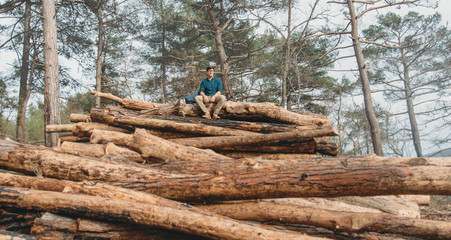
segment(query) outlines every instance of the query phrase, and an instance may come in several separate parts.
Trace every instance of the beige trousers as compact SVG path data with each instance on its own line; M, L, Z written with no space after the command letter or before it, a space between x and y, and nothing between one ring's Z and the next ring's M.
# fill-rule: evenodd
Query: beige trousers
M223 106L226 101L226 99L224 95L219 95L215 100L216 105L214 106L214 110L213 114L214 114L218 115ZM199 95L195 97L195 100L196 102L204 113L209 113L209 111L206 107L203 101L203 97L200 95Z

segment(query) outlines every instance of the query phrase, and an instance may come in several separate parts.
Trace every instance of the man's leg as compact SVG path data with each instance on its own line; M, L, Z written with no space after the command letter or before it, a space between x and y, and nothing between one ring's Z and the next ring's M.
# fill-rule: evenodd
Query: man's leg
M202 117L210 119L211 118L210 115L209 111L206 107L203 101L203 98L200 94L199 96L196 96L195 99L196 102L203 112L205 114Z
M218 115L219 113L226 101L226 99L224 95L219 95L216 99L215 103L217 103L214 108L214 110L213 115L218 117Z

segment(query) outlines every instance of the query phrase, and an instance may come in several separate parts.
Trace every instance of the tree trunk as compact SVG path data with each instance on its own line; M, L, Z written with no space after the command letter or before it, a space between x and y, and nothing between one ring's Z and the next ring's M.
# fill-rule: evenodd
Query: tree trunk
M99 0L98 3L93 3L97 5L96 8L92 9L97 18L98 22L97 27L98 25L98 37L97 48L96 69L96 91L101 92L102 88L102 80L103 70L102 72L103 66L103 61L102 56L104 49L104 27L102 9L102 0ZM101 99L100 97L96 97L96 104L95 106L99 108L101 105Z
M272 228L261 225L255 225L230 219L216 215L197 213L189 210L190 206L185 207L187 210L176 209L168 207L162 207L153 204L135 203L126 201L100 197L27 189L16 188L12 187L0 187L0 201L3 206L16 207L56 213L60 213L106 220L112 221L131 222L148 226L164 228L217 239L318 239L297 233L286 231L278 231Z
M288 4L287 27L287 35L285 41L285 45L286 49L284 63L283 67L282 86L281 97L282 97L281 101L281 105L284 109L288 104L287 103L287 95L288 83L287 85L288 79L288 75L290 67L291 59L291 18L292 6L292 2L293 1L289 0L287 4Z
M52 0L42 0L43 30L44 28L44 67L45 71L44 78L45 82L44 91L44 122L45 126L55 124L60 124L60 101L59 74L57 44L57 28L56 19L55 2ZM51 147L56 146L58 141L58 134L50 133L46 133L45 142L46 146Z
M416 121L416 117L414 108L413 97L413 93L411 89L410 82L409 69L408 65L403 48L401 48L401 54L402 62L404 69L404 76L403 80L404 84L404 90L406 102L407 110L408 113L414 147L418 157L423 157L420 138L418 126Z
M199 206L203 209L236 219L243 220L249 220L263 222L273 221L289 224L295 224L315 226L330 229L335 231L356 232L370 231L401 234L410 236L425 237L429 239L446 239L451 238L451 222L404 218L382 213L363 213L323 210L284 204L273 203L264 201L253 201L251 202L244 202L204 206Z
M207 7L208 13L211 19L211 22L213 26L214 36L216 47L218 57L221 69L222 79L224 92L223 94L230 100L234 100L234 94L232 86L229 80L229 73L230 71L228 59L223 40L223 35L225 30L228 26L230 22L231 18L228 16L229 20L221 26L220 19L220 13L225 9L218 9L213 2L208 2Z
M371 136L373 147L374 153L380 156L383 156L382 141L380 131L380 129L375 112L372 101L371 93L368 75L367 71L367 67L365 63L363 54L360 43L358 31L358 21L354 7L353 0L347 0L351 21L352 30L351 32L354 50L356 58L361 80L364 99L365 107L365 112L367 117L371 132Z
M29 99L28 78L30 62L30 46L31 30L30 26L31 14L31 1L27 0L25 5L24 20L24 34L23 39L22 64L20 72L20 79L19 96L17 108L16 129L16 137L19 141L23 142L27 142L28 138L28 134L27 127L25 122L27 105Z

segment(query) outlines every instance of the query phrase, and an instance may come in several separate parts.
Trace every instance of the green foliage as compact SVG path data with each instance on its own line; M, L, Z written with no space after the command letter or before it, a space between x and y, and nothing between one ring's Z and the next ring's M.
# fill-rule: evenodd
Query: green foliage
M62 110L61 111L61 121L63 124L66 123L70 123L70 114L72 113L76 113L81 114L90 113L91 107L92 109L95 105L95 97L91 94L88 92L84 93L78 93L66 99L65 103L61 105Z
M44 105L42 102L38 102L36 107L34 104L30 106L28 110L28 116L26 122L28 133L29 141L33 143L39 142L43 142L45 138L44 123Z

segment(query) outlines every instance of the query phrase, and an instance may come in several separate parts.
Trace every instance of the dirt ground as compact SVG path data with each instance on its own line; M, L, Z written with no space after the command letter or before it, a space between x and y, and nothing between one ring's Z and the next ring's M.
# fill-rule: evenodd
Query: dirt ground
M421 218L424 219L434 220L447 221L451 221L451 196L431 196L431 201L429 206L420 206L421 212Z

